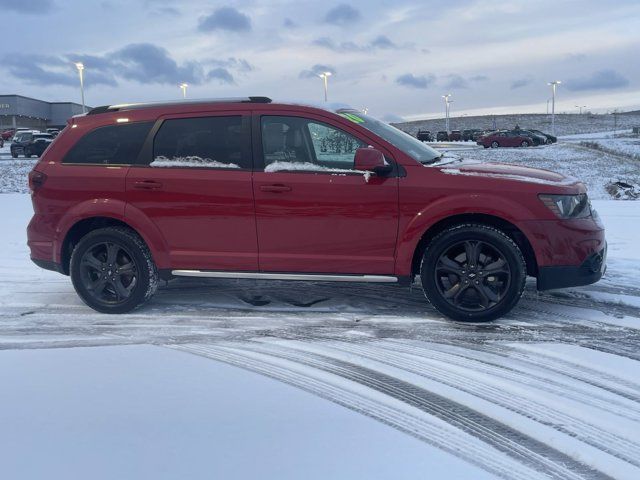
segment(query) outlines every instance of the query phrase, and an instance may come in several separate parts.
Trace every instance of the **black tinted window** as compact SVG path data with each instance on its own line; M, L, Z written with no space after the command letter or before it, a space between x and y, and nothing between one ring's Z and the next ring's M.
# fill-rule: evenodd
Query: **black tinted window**
M153 123L131 123L133 124L115 125L102 127L85 134L64 158L63 163L112 164L131 164L135 163L141 148Z
M151 167L189 167L232 168L236 169L251 168L251 163L248 146L249 142L248 134L242 126L242 116L216 116L191 118L171 119L164 121L154 139Z

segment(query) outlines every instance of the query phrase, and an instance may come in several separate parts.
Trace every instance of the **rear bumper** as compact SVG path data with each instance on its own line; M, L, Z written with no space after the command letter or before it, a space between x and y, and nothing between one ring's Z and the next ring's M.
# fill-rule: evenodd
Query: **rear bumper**
M537 280L537 290L547 290L586 285L594 283L600 280L606 270L606 262L607 248L606 243L603 249L588 256L582 264L578 266L548 266L539 268Z

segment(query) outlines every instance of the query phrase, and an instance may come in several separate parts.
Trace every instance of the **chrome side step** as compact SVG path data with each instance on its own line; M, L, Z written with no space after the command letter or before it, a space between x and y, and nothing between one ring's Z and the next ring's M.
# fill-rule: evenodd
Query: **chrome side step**
M248 279L294 280L317 281L352 282L383 283L398 283L398 278L393 276L371 275L340 275L318 274L298 274L276 273L246 272L214 271L188 270L172 270L172 275L177 276L211 278Z

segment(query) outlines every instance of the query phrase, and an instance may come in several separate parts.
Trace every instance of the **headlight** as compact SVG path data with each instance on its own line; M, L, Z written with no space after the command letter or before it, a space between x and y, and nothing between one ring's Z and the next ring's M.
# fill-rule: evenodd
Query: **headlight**
M584 194L572 195L560 195L540 194L539 197L542 202L560 218L566 219L573 218L584 218L591 215L591 208L587 194L583 193Z

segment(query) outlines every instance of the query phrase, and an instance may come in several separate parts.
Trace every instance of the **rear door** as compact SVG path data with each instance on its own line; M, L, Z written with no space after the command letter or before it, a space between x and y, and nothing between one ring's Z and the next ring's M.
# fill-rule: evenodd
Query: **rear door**
M254 174L254 186L260 269L266 272L344 273L351 274L393 274L398 224L398 179L396 174L387 177L367 176L353 170L355 149L368 146L370 142L347 125L332 123L330 119L310 113L304 115L291 112L274 113L254 117L254 149L256 153L256 170Z
M231 270L258 270L256 233L251 175L250 115L235 111L203 114L183 114L163 117L156 124L141 154L140 164L131 167L126 180L128 209L136 209L152 221L160 231L168 246L171 269Z

